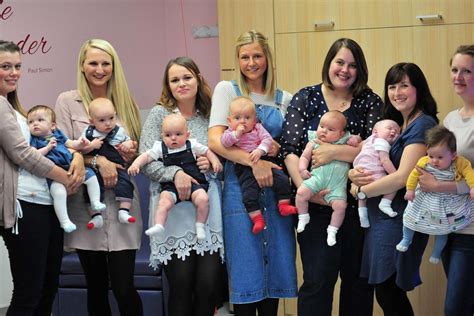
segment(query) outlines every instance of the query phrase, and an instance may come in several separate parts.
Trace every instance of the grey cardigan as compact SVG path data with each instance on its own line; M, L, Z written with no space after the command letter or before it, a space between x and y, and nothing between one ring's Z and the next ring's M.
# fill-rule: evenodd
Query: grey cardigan
M0 215L0 226L6 228L10 228L14 226L16 219L16 211L15 213L18 182L18 168L22 168L38 176L43 177L54 167L54 163L40 154L35 148L29 146L25 139L17 122L15 111L10 103L2 96L0 96L0 112L3 118L0 125L0 177L1 181L0 186L0 199L1 204Z

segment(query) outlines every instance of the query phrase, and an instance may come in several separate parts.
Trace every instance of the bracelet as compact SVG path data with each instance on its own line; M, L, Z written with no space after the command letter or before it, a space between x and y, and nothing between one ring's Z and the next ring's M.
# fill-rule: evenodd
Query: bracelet
M98 155L94 155L92 159L91 166L92 169L96 172L98 172L97 163L97 161Z

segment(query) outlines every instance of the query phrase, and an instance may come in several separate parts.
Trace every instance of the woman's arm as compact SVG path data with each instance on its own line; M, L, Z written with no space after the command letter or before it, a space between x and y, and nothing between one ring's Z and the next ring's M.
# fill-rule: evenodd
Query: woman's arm
M416 165L417 161L426 154L426 148L424 144L416 143L418 144L411 144L405 147L403 151L399 167L398 167L397 171L361 187L360 190L364 192L369 197L373 197L382 195L397 191L405 187L406 186L406 182L410 173Z

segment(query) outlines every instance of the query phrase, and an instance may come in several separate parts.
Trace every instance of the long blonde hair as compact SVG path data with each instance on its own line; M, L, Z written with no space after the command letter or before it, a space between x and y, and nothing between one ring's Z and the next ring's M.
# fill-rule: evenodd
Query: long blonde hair
M268 39L261 33L255 30L250 30L243 33L238 37L236 42L235 59L236 64L235 68L236 74L236 80L239 87L243 95L249 96L250 90L246 81L246 77L242 73L240 69L239 60L239 51L242 46L254 43L258 43L262 49L266 58L267 62L267 68L264 74L264 78L263 83L264 85L265 95L269 96L273 96L275 91L275 82L273 66L273 59L270 47L268 43Z
M113 74L107 85L107 98L111 100L115 107L118 116L132 139L136 141L140 139L141 126L140 121L139 109L136 103L131 96L121 63L117 53L111 44L105 40L101 39L90 39L83 44L79 52L77 78L78 90L84 105L87 111L90 103L93 99L93 96L82 68L86 55L87 49L92 48L100 49L111 56L113 65Z

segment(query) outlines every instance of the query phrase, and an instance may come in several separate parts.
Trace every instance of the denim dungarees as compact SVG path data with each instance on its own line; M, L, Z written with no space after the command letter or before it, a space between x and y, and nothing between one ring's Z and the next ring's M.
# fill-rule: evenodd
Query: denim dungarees
M260 233L255 235L251 232L252 224L244 205L242 199L239 183L234 171L234 163L227 161L224 171L223 207L224 239L227 265L230 279L230 302L237 304L257 302L267 298L278 298L295 297L297 293L297 284L295 262L295 242L293 222L292 216L282 217L278 212L276 199L272 189L268 188L262 190L261 201L264 206L262 212L265 218L267 228ZM277 107L262 105L257 105L257 114L260 121L270 133L274 139L279 139L282 131L283 115ZM282 90L277 90L275 101L276 105L281 104ZM235 82L232 82L237 95L241 95L240 90Z

